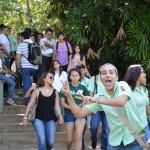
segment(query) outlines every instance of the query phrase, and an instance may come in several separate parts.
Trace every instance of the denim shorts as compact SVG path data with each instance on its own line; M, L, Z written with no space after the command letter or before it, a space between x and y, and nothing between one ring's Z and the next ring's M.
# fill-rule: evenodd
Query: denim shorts
M80 120L85 121L87 120L87 117L79 118L75 118L74 114L65 114L64 117L64 124L74 124L76 120Z

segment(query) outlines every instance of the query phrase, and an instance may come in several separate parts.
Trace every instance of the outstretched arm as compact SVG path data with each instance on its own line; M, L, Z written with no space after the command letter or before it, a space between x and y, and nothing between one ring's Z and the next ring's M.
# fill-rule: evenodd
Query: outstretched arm
M94 103L107 105L110 106L121 107L125 105L128 99L128 96L126 95L121 95L115 98L97 98L89 96L85 96L81 94L79 95L82 96L77 98L80 99L84 101L85 101L86 104Z

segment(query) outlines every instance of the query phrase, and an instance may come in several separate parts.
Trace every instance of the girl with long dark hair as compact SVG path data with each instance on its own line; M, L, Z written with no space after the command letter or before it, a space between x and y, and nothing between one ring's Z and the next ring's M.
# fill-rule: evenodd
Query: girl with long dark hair
M64 70L63 72L63 69L59 61L58 60L54 60L52 63L51 68L50 67L51 72L55 73L54 74L54 78L53 85L54 89L56 89L59 93L62 87L63 86L62 81L65 82L67 79L67 74Z
M139 115L139 117L141 120L144 126L146 126L145 129L145 131L147 139L147 143L150 144L150 131L147 120L147 116L150 117L150 110L149 103L148 92L144 84L146 83L146 74L143 69L141 65L140 64L136 65L132 65L128 67L127 72L126 70L125 78L124 80L128 83L131 88L133 92L133 94L132 94L135 99L135 101Z
M38 87L32 94L31 99L26 109L25 114L23 120L23 125L26 126L28 125L27 117L30 109L31 107L35 102L38 97L38 106L37 106L35 119L33 123L33 126L37 135L38 139L38 150L47 150L51 150L54 144L55 138L55 132L57 118L59 119L59 123L61 124L63 123L63 119L61 113L60 107L59 105L58 92L52 87L53 79L54 78L52 73L50 72L44 72L39 79L38 83ZM57 117L55 113L54 108L55 108L57 115Z
M69 60L68 71L72 68L76 68L76 66L81 64L85 65L86 69L86 72L87 76L90 76L86 66L85 58L85 54L84 56L83 51L79 45L75 45L73 49L73 51L71 55L69 56Z

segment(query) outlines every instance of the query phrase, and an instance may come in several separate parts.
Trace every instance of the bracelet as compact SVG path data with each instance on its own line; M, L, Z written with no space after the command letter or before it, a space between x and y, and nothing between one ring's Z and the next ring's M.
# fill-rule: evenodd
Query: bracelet
M61 113L59 116L58 114L58 118L62 117Z

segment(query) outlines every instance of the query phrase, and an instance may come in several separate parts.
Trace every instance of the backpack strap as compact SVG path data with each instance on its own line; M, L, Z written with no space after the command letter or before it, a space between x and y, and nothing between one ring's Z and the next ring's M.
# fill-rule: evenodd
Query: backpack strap
M69 50L69 48L68 43L69 42L65 41L67 48L68 52Z
M56 52L58 52L58 46L59 42L56 42Z
M68 43L69 42L65 41L67 47L68 53L68 57L70 55Z
M94 78L94 93L97 94L97 81L98 75L95 75Z
M32 44L36 44L33 42L34 43L30 43L25 41L22 43L27 43L28 45L28 51L29 49ZM24 57L31 63L28 59L28 57L27 57L23 54L20 55Z

